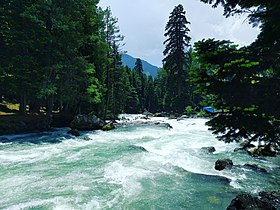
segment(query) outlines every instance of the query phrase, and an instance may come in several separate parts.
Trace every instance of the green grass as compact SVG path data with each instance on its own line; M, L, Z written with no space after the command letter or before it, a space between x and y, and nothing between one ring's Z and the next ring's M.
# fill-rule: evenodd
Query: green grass
M11 115L17 113L18 113L19 109L19 104L15 104L6 102L5 101L2 103L0 103L0 115Z

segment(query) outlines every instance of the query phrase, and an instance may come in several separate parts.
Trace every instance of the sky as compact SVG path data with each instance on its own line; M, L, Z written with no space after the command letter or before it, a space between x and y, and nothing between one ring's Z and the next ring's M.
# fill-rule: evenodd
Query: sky
M247 45L253 42L256 38L259 32L259 28L253 28L249 25L245 15L237 16L226 18L223 15L223 7L214 8L197 0L120 0L100 0L99 6L103 8L110 7L113 15L118 19L118 25L125 38L124 42L125 44L122 50L127 52L131 56L145 60L161 68L162 64L164 46L163 43L166 37L164 37L165 27L168 21L170 14L176 5L182 4L186 12L186 18L192 24L188 25L190 31L189 35L192 39L191 44L204 38L210 38L230 40L241 46Z

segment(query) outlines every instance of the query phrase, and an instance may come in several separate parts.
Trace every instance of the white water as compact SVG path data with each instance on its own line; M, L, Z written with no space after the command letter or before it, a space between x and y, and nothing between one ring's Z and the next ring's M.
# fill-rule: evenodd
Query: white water
M278 167L276 159L256 159L244 154L237 154L232 151L239 145L220 142L210 133L205 125L206 119L188 119L180 121L161 118L154 118L151 120L168 122L174 129L169 129L156 126L133 126L121 127L109 132L98 131L94 132L84 132L81 137L74 138L66 134L67 129L62 129L52 133L15 136L5 136L12 141L8 143L0 143L0 209L191 209L224 209L237 194L242 191L257 193L262 190L271 190L279 188L279 178L274 170ZM214 168L214 163L219 158L231 158L235 165L242 165L248 162L257 164L269 170L269 174L263 174L240 168L218 172ZM216 150L213 155L202 152L201 147L214 146ZM231 181L227 183L218 177L228 177ZM138 116L128 116L133 119ZM85 137L91 139L86 142Z

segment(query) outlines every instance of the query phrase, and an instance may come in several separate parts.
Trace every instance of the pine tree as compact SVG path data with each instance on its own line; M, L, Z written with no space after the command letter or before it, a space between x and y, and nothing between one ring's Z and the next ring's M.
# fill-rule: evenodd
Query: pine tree
M191 22L188 22L186 18L184 9L181 4L176 6L169 17L169 20L167 24L165 29L166 33L164 34L167 38L164 44L166 45L163 53L165 57L163 61L163 65L167 72L167 78L166 85L167 89L164 101L164 106L167 111L175 111L181 113L183 112L185 106L190 102L189 95L189 89L186 82L188 74L188 62L190 62L187 56L186 51L190 45L191 38L188 36L189 30L187 26Z
M141 109L141 112L145 111L144 110L144 101L145 83L145 76L143 68L141 59L139 58L136 59L136 60L134 69L137 75L135 78L138 80L137 85L135 87L137 91L140 105Z
M123 104L126 99L125 91L121 98L116 96L120 96L117 91L124 90L122 82L126 83L126 76L123 69L121 60L120 49L123 45L122 42L124 38L120 33L120 29L117 25L117 18L113 17L110 8L107 8L104 12L105 31L106 38L106 42L109 48L107 55L106 78L105 106L104 109L104 117L105 119L110 112L111 118L116 119L118 114L124 109Z

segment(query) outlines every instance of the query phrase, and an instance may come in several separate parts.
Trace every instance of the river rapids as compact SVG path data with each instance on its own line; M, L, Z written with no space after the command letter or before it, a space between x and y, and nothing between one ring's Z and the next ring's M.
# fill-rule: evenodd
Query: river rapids
M63 209L68 210L75 209L88 210L92 209L141 210L157 209L218 210L226 209L234 197L241 192L256 193L260 191L269 191L279 189L280 183L280 177L279 158L253 158L246 154L232 152L237 147L237 143L226 144L218 141L205 125L206 119L187 119L181 120L162 118L152 118L147 121L160 121L171 124L172 129L157 125L138 126L123 125L114 130L106 132L102 131L82 132L81 137L74 137L67 134L68 128L58 129L51 132L32 134L1 136L5 143L0 143L0 209L13 210L56 210ZM254 163L266 169L269 173L263 173L240 167L233 167L231 170L216 171L214 167L215 161L220 158L231 158L235 166L239 166L248 163ZM217 149L213 154L205 152L200 148L213 146ZM140 116L129 115L125 118L135 119Z

